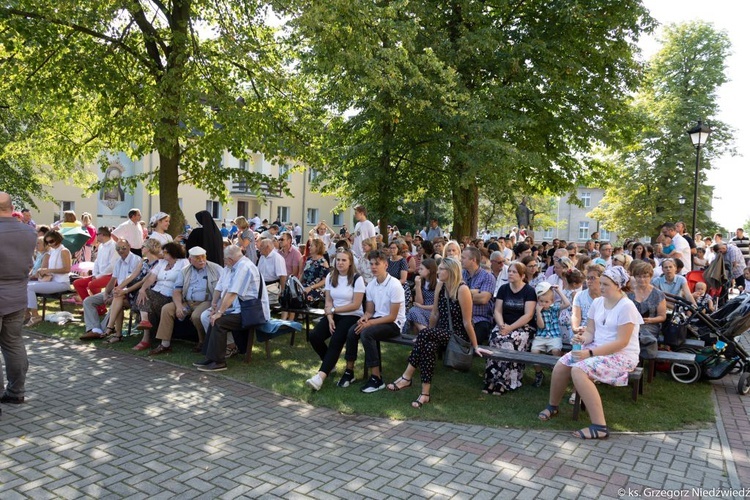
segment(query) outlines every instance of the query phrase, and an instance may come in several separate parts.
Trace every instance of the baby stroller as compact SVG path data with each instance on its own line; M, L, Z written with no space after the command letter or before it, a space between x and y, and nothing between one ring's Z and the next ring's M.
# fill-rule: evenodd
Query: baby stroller
M699 379L712 380L720 379L729 374L741 373L737 389L740 394L744 395L750 393L750 356L738 343L738 338L750 329L750 294L743 294L733 299L709 316L695 308L693 304L678 296L666 294L668 301L691 313L687 325L688 335L704 341L705 347L701 348L678 346L674 349L679 352L690 352L696 354L695 363L672 363L671 374L676 381L683 383L691 383Z

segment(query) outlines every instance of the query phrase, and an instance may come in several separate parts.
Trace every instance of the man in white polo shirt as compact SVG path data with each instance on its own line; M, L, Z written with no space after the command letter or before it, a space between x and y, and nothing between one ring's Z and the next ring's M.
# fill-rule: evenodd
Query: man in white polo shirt
M367 285L366 292L367 303L364 315L350 329L347 337L345 357L346 361L346 370L338 384L339 387L348 387L354 380L354 365L357 358L358 343L360 339L365 351L365 364L371 370L372 376L360 390L365 393L377 392L385 387L381 376L380 361L377 345L378 341L398 336L405 321L405 297L403 287L399 281L391 276L387 271L389 256L385 250L373 250L368 255L374 279Z

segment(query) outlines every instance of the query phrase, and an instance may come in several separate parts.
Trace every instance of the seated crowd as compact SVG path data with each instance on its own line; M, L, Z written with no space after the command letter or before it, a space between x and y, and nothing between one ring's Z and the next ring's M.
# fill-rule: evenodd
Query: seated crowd
M551 377L549 404L538 416L543 421L554 417L570 380L591 414L592 426L575 432L581 439L604 438L609 434L596 384L627 385L629 372L656 347L662 322L667 321L668 309L665 293L676 294L709 311L715 307L703 286L690 293L684 274L707 259L683 237L684 225L667 223L662 227L662 248L631 241L618 248L593 238L582 246L557 240L536 245L531 237L515 229L506 237L448 240L435 219L421 232L401 234L394 226L383 236L368 219L365 208L357 206L355 230L336 233L322 221L302 246L300 228L241 217L219 229L207 211L195 215L201 226L174 242L168 234L169 215L161 212L150 219L150 233L140 222L140 211L133 209L128 220L113 230L102 226L91 234L92 248L77 255L81 261L96 255L90 275L75 279L73 286L83 304L85 327L81 340L121 341L124 312L129 307L140 318L137 327L143 334L134 350L148 350L151 357L169 353L176 326L193 327L198 340L194 350L205 357L194 366L206 372L226 370L228 357L237 352L233 336L243 330L242 308L245 301L259 298L263 316L267 322L287 283L300 281L310 304L322 308L324 316L309 334L309 342L321 361L318 371L305 382L312 390L321 390L343 353L346 367L336 385L344 389L353 384L360 343L364 350L364 365L370 374L361 389L363 393L409 389L418 370L422 388L412 404L417 409L430 402L437 355L455 334L469 344L477 356L486 358L483 393L498 396L523 387L525 364L494 359L492 348L559 356ZM69 290L73 258L58 230L46 228L38 242L38 256L28 288L27 326L40 322L36 295ZM390 384L384 383L378 342L415 333L414 345L403 373ZM729 271L739 284L745 269L743 254L736 245L717 242L711 254L725 253ZM537 365L532 386L541 387L546 376ZM565 344L575 346L571 352L563 354ZM65 218L75 224L75 214ZM281 319L292 319L290 310Z

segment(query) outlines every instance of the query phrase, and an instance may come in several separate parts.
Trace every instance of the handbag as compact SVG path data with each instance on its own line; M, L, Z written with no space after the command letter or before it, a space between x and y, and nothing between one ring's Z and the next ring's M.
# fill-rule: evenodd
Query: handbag
M670 319L663 323L662 327L663 343L673 348L676 348L682 346L686 340L688 327L687 324L687 319L679 310L675 309Z
M259 272L260 281L260 285L257 298L245 300L239 300L241 312L241 325L244 330L259 325L266 323L265 315L263 310L262 297L264 286L264 281Z
M452 322L450 308L448 314L449 327L451 334L444 356L443 360L446 367L465 372L471 369L473 362L473 350L470 342L465 340L454 332Z

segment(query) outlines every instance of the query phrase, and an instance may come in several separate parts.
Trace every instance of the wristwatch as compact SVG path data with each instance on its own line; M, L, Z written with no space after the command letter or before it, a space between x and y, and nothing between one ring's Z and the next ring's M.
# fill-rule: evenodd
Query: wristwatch
M331 307L330 312L332 314L336 313L335 312L335 307Z

